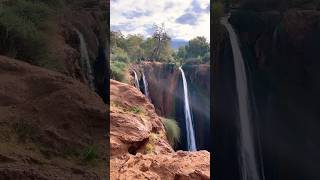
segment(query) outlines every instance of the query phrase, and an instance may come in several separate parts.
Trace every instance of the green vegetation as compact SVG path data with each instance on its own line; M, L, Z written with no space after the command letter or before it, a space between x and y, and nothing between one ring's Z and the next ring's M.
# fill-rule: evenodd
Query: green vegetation
M55 29L58 29L59 23L56 19L68 11L80 8L90 8L98 5L98 0L6 0L0 2L0 54L31 63L31 64L58 71L63 71L63 67L64 65L52 51L49 43L52 41L52 34L55 33Z
M136 106L132 107L128 110L131 112L135 114L139 114L143 113L143 109L141 107L137 107Z
M156 61L167 62L175 62L174 56L174 52L170 44L170 37L166 33L163 26L162 27L156 26L155 31L152 37L146 38L142 35L139 34L135 35L129 35L126 37L120 32L111 32L111 61L119 61L129 63L137 62L143 60L151 59Z
M190 40L186 46L183 46L178 49L177 56L180 60L185 61L192 61L201 62L205 63L210 61L210 46L205 37L199 36L195 38Z
M154 150L154 148L153 144L149 143L146 145L146 152L147 154L151 154Z
M50 7L50 1L45 1L45 2L33 0L16 0L14 1L6 1L0 3L0 53L4 55L26 61L36 65L53 69L59 69L60 65L53 61L53 58L49 56L48 45L48 41L49 37L47 33L51 26L51 19L56 15L57 7Z
M88 164L95 165L96 162L99 157L98 152L97 146L93 145L88 145L88 146L81 150L82 149L71 148L69 147L65 149L62 153L64 157L69 157L74 158L79 160L83 163Z
M89 146L85 148L82 154L83 160L85 162L93 162L98 159L98 151L96 146Z
M149 137L149 140L145 147L145 151L147 154L151 154L154 150L154 145L156 142L158 138L158 135L154 133L151 133Z
M174 147L180 140L180 129L176 121L172 119L162 118L163 123L165 127L167 137L170 144L170 145Z
M144 36L139 34L135 35L129 35L125 37L120 31L116 32L112 30L110 35L111 51L110 60L111 78L123 82L127 82L128 80L126 77L128 73L128 69L131 63L134 63L145 60L149 60L170 63L179 64L191 61L195 61L199 63L206 63L210 61L210 45L204 37L197 37L189 41L188 45L181 47L176 52L171 46L171 39L166 32L163 25L161 26L155 26L155 30L152 37L145 38Z
M110 61L110 78L121 82L126 82L124 83L128 82L127 75L126 76L128 69L128 64L126 62L116 61L112 60L114 61Z

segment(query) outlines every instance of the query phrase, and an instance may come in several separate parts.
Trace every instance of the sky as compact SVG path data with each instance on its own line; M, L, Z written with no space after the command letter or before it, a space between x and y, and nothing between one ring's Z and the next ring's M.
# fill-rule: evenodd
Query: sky
M205 36L209 42L210 36L210 7L209 9L210 0L110 0L110 18L111 30L116 31L121 31L124 35L133 34L141 34L148 38L152 35L154 28L154 24L161 25L163 22L169 35L173 39L187 41L197 36Z

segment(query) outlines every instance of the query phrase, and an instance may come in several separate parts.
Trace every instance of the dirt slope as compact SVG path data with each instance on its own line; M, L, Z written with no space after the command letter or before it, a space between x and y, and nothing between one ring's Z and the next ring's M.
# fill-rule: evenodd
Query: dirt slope
M45 180L58 179L104 179L106 168L106 164L105 160L107 150L105 134L107 129L106 116L106 108L100 97L93 92L85 85L77 81L58 73L40 68L12 59L6 57L0 56L0 179L41 179Z

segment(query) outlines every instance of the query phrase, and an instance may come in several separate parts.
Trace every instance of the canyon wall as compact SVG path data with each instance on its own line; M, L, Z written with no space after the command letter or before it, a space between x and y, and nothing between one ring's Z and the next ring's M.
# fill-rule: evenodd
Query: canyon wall
M67 7L64 11L63 14L58 16L53 22L55 27L50 33L49 46L49 50L52 57L61 64L60 72L65 74L89 85L89 79L86 77L87 69L81 67L81 57L80 38L76 31L79 31L82 35L87 48L89 59L91 65L94 78L94 84L96 92L106 101L106 86L108 83L106 78L107 76L107 65L108 53L106 52L108 48L107 34L108 30L106 14L106 2L99 0L95 0L90 3L79 3L73 2L67 3Z
M184 110L184 106L183 89L181 73L175 64L166 64L155 62L145 62L141 64L141 69L136 71L140 74L143 70L149 85L148 85L151 102L155 106L157 114L164 117L175 119L181 128L181 141L177 148L186 150L187 146L186 144ZM197 65L187 64L183 66L188 84L192 114L194 121L196 136L196 141L199 149L209 150L210 142L205 138L209 137L210 117L210 109L209 105L210 99L210 66L205 64Z
M320 26L320 11L291 9L282 14L275 12L257 12L246 10L237 10L231 12L230 22L238 33L243 55L246 62L249 85L253 102L252 106L256 108L253 113L254 117L253 126L256 126L256 137L261 138L261 150L264 160L262 165L265 172L265 179L320 179L320 174L314 167L319 167L320 157L318 153L320 146L318 139L320 135L317 127L319 127L319 115L318 110L319 105L320 75L318 69L320 65L318 61L320 49L320 38L319 34ZM216 91L214 97L216 98L214 106L219 106L214 113L220 113L225 112L228 108L221 105L223 101L218 99L226 96L230 97L231 93L219 91ZM222 76L233 69L233 64L229 64L227 70L217 67L214 76ZM223 88L226 84L218 80L215 85L217 89ZM225 64L225 58L216 58L215 64ZM230 51L230 46L222 46L220 52ZM224 115L224 120L228 120L227 115ZM231 100L229 104L232 111ZM229 77L230 82L235 83ZM229 41L227 37L225 42ZM217 135L223 135L222 132ZM224 111L220 109L224 107ZM234 121L238 121L235 117Z

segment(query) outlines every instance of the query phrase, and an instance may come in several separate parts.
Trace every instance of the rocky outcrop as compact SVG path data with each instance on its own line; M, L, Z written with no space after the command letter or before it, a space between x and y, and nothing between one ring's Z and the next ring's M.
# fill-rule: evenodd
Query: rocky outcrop
M152 153L158 154L163 153L173 152L172 148L167 142L164 127L161 120L155 112L154 106L151 104L139 90L132 86L112 80L110 80L110 97L111 101L110 106L110 128L111 156L120 156L127 153L135 154L138 152L144 152L148 151L145 147L149 144L152 148Z
M57 179L103 179L106 175L106 170L107 162L104 160L107 155L106 139L105 135L107 134L106 107L100 97L89 89L87 86L71 78L58 73L30 65L26 63L5 57L0 56L0 147L0 179L42 179L46 180Z
M140 91L134 87L126 84L111 80L110 82L111 94L110 117L110 141L111 145L110 149L110 163L111 179L176 179L209 179L210 175L209 171L210 167L209 163L210 157L208 151L188 152L179 151L174 152L167 140L163 124L161 120L156 113L154 107Z

